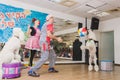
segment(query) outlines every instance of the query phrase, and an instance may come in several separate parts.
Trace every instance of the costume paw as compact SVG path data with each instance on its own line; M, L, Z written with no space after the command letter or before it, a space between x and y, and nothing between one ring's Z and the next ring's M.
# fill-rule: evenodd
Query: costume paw
M95 65L94 67L95 71L99 71L99 69L98 65Z
M88 68L89 71L92 71L93 70L93 66L91 65L89 65Z

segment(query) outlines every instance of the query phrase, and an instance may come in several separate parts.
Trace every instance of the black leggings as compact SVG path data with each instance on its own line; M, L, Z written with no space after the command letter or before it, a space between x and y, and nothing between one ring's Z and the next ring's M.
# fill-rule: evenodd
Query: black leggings
M29 60L30 58L29 62L29 66L32 66L33 64L33 59L36 52L36 50L31 50L30 55L30 56Z

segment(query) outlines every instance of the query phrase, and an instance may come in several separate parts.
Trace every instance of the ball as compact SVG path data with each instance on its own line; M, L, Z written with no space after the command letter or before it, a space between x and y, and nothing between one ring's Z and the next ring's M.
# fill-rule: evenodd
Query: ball
M86 35L87 31L85 27L84 28L80 28L78 29L78 33L80 37L84 37Z

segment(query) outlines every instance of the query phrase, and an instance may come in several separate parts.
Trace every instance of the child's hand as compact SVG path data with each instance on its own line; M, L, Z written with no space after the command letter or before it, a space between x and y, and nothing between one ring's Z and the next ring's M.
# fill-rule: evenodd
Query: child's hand
M58 36L57 41L61 43L62 42L63 42L62 38L60 36L59 38Z

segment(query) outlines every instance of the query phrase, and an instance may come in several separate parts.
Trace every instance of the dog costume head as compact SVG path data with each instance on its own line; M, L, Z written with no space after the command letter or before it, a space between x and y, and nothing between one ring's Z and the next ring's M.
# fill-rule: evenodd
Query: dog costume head
M14 36L20 39L21 43L25 42L24 41L24 32L20 29L22 28L14 28L13 31L13 36Z
M86 43L87 49L91 49L96 47L94 46L96 46L94 41L96 41L96 36L94 32L90 29L89 28L88 33L86 36L87 38L87 42ZM80 48L83 50L86 48L83 44Z
M94 32L90 29L89 28L87 38L90 39L96 40L96 36Z

